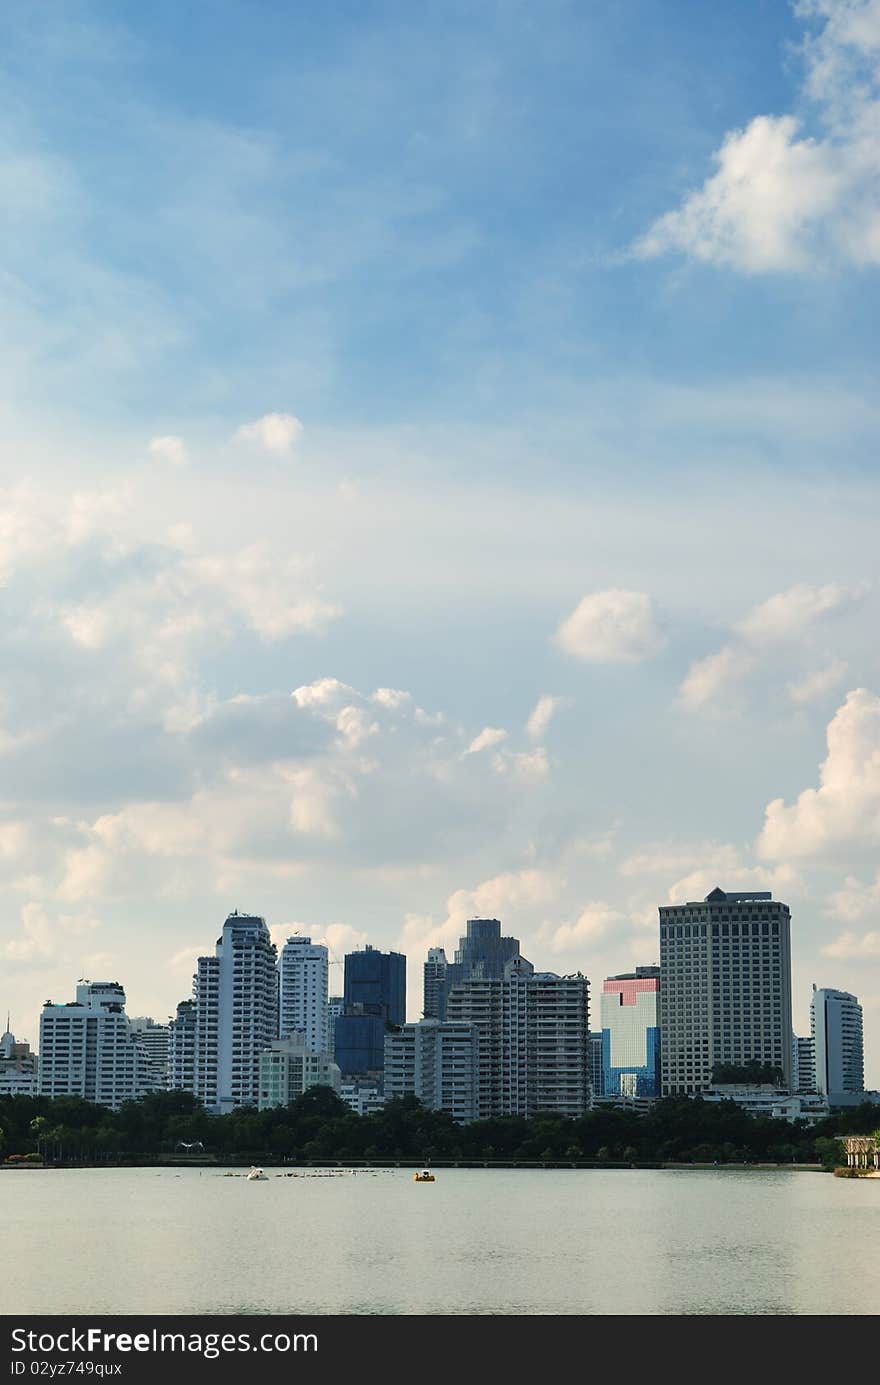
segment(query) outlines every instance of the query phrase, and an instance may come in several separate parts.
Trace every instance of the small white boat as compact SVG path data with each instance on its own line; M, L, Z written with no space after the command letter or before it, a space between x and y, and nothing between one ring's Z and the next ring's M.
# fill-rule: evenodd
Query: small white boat
M262 1168L252 1167L250 1171L246 1177L248 1181L267 1181L267 1177Z

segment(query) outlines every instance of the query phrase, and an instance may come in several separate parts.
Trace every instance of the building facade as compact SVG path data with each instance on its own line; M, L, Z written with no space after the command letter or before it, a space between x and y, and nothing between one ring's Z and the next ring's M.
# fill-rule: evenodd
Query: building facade
M406 957L396 952L384 953L368 945L364 950L347 954L345 958L343 1012L335 1022L334 1057L343 1075L381 1074L384 1068L385 1036L389 1027L401 1025L405 1020L406 990Z
M793 1091L798 1094L812 1094L816 1092L815 1046L813 1038L793 1035L792 1064L792 1073Z
M25 1041L17 1040L10 1028L10 1019L8 1015L6 1030L0 1038L0 1096L33 1096L37 1094L38 1076L36 1055L31 1052L29 1044Z
M398 1030L385 1036L384 1090L387 1101L413 1094L427 1107L448 1112L458 1122L465 1123L476 1119L478 1107L479 1035L474 1024L429 1019L404 1025Z
M260 1056L278 1035L278 998L277 953L263 917L233 913L227 917L213 955L198 958L195 982L196 1015L194 1069L195 1093L211 1113L224 1114L242 1106L259 1106Z
M329 963L328 950L325 946L312 943L309 937L296 935L289 938L282 949L278 964L279 976L279 1036L283 1039L298 1033L303 1035L308 1050L313 1053L327 1053L329 1046L328 992Z
M311 1087L327 1086L338 1092L340 1086L341 1076L339 1068L327 1055L311 1052L303 1034L296 1032L288 1037L274 1041L260 1056L259 1110L264 1110L287 1106Z
M828 988L818 989L814 986L811 1001L811 1037L813 1045L816 1090L830 1099L844 1093L860 1093L864 1091L863 1028L862 1009L856 997L852 994Z
M591 1108L591 1047L589 1041L589 982L581 975L561 977L553 973L536 973L531 963L519 955L507 961L502 978L472 978L454 985L448 994L447 1021L472 1025L477 1031L478 1064L477 1109L479 1119L500 1115L532 1116L542 1111L576 1118Z
M496 919L469 919L466 924L466 934L460 938L453 962L449 963L443 948L430 949L424 968L423 993L423 1014L425 1018L445 1019L448 996L453 986L474 979L502 979L507 962L520 955L519 939L501 936L501 922Z
M117 1110L125 1101L139 1100L156 1086L155 1074L125 1012L125 991L119 983L82 981L77 985L75 1001L66 1003L46 1002L41 1013L38 1093L51 1098L70 1095Z
M604 979L601 1000L602 1046L602 1095L612 1096L658 1098L661 1087L659 1008L660 967L647 965L631 972Z
M195 1094L196 1088L195 1070L196 1066L196 1001L186 1000L178 1004L175 1017L169 1022L169 1085L171 1089L188 1091Z
M660 972L661 1085L663 1095L696 1093L710 1086L715 1065L770 1064L781 1072L786 1089L791 1090L792 1071L791 1014L790 910L786 904L773 900L769 892L725 892L716 887L703 901L660 907Z
M151 1017L133 1017L130 1022L132 1030L145 1053L147 1060L156 1075L156 1088L167 1088L170 1082L170 1044L171 1034L170 1025L157 1024Z

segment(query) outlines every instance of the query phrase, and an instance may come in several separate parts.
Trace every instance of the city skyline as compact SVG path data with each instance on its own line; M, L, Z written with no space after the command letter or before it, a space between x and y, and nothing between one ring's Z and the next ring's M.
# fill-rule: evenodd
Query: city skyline
M213 955L199 956L191 998L180 1001L167 1027L141 1015L124 1021L155 1069L150 1080L191 1091L212 1111L255 1103L259 1054L292 1040L310 1054L336 1060L344 1082L381 1074L387 1033L402 1027L412 1034L439 1023L438 1035L473 1020L481 1034L479 1045L498 1085L501 1079L503 1009L521 982L550 985L549 996L572 981L584 989L582 1066L593 1073L594 1093L644 1098L698 1092L711 1085L716 1064L757 1064L775 1068L787 1092L864 1092L863 1010L856 996L834 989L812 987L809 1036L798 1035L792 1021L789 906L763 891L724 891L717 887L702 901L658 908L661 963L604 978L601 992L595 991L590 1022L587 995L594 982L582 970L564 975L536 968L497 919L471 919L455 953L456 964L438 975L439 949L430 948L421 970L423 1004L418 1017L407 1017L403 1006L407 957L366 946L346 954L344 988L334 1032L328 1025L329 981L328 950L305 937L291 939L279 950L262 916L233 911L226 918ZM117 981L80 981L76 1003L46 1000L40 1018L41 1047L46 1016L75 1014L93 993L109 996L110 1010L126 1009L125 987ZM275 1054L275 1085L287 1059ZM814 1075L805 1084L805 1057Z
M230 0L216 8L143 6L10 0L0 16L0 298L0 642L0 998L34 1045L41 1003L81 975L127 979L138 1015L172 1015L229 907L258 907L278 947L299 931L341 956L366 942L417 959L455 945L469 916L504 918L531 959L598 978L658 961L657 908L703 899L711 889L770 891L791 906L793 1028L806 1037L813 983L860 996L869 1087L880 1087L880 696L876 343L879 222L873 178L879 0L714 6L646 0L482 6L344 3L328 12ZM408 1017L419 1016L419 966L410 967Z

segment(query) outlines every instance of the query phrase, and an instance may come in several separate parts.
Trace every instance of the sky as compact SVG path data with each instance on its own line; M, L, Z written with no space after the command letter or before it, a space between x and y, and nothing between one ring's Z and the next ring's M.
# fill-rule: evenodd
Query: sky
M169 1016L233 908L264 915L278 944L297 930L331 946L331 991L341 992L344 953L366 943L408 954L409 1018L418 1018L426 948L453 948L469 916L497 916L538 969L589 976L596 1006L603 977L658 960L657 906L725 889L767 889L791 906L794 1028L808 1034L812 984L853 991L864 1005L867 1086L880 1088L880 647L877 336L880 253L880 0L740 0L734 5L638 0L284 4L277 0L193 0L193 4L6 0L0 21L0 995L16 1033L36 1043L42 1001L72 999L78 977L122 981L131 1015Z

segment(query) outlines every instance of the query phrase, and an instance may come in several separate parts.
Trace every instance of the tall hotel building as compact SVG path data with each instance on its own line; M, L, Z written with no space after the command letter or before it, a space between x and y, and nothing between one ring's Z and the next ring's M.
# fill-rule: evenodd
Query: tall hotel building
M213 955L198 958L194 989L196 1010L194 1068L195 1094L211 1113L225 1114L240 1106L259 1106L259 1056L278 1036L278 999L277 954L264 918L234 913L227 918Z
M660 1006L662 1095L695 1093L710 1085L715 1064L767 1063L781 1070L788 1090L792 1081L790 911L786 904L772 900L769 892L725 892L716 887L703 901L660 907Z
M658 1007L660 987L660 968L656 966L636 967L636 971L604 979L601 999L603 1094L609 1096L655 1098L660 1096L660 1039Z
M326 1053L329 1047L328 1008L328 948L319 944L313 944L308 936L289 937L282 950L278 964L280 987L280 1020L279 1035L282 1040L299 1033L303 1036L307 1053L313 1054Z
M863 1022L862 1009L855 995L832 989L818 989L814 988L810 1006L816 1089L822 1096L831 1097L845 1093L860 1093L864 1091L863 1045Z

